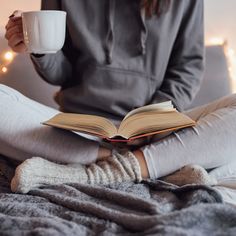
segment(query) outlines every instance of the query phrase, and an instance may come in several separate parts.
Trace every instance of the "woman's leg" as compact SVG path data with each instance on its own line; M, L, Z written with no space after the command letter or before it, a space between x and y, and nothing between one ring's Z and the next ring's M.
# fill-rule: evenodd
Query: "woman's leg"
M224 165L228 163L236 160L236 111L236 94L228 96L211 103L186 112L186 114L197 121L197 125L194 127L185 129L178 131L163 139L152 143L141 148L148 168L149 176L152 178L158 178L174 172L184 166L191 164L196 164L208 169Z
M101 184L106 184L122 182L127 181L135 181L140 182L142 179L140 168L138 161L134 155L130 151L122 154L114 150L112 154L104 160L97 161L96 163L92 163L88 165L74 164L63 165L52 162L39 157L34 157L25 161L16 168L15 175L11 182L11 188L13 192L27 193L29 191L42 185L49 184L51 185L67 183L78 183Z
M234 133L236 130L236 96L232 95L202 107L187 112L188 115L197 120L196 127L186 129L176 132L169 136L159 141L145 146L140 150L123 154L114 154L104 160L87 166L79 165L59 165L40 158L33 158L22 163L17 169L11 185L13 191L26 193L30 190L43 184L55 184L71 182L94 183L92 184L105 183L109 183L127 181L139 181L144 178L143 171L142 159L136 157L137 151L144 153L149 173L151 178L158 178L174 172L184 166L192 164L197 164L207 168L212 168L223 165L235 160L236 146L234 143ZM204 169L195 173L195 177L200 176L204 182L212 182L205 173ZM192 176L191 169L188 168L184 171Z
M10 157L17 160L22 161L33 156L40 156L49 160L65 163L78 163L87 164L95 161L98 154L99 145L97 142L88 140L70 132L55 129L42 125L42 122L47 120L58 113L58 111L29 99L13 89L0 84L0 154Z

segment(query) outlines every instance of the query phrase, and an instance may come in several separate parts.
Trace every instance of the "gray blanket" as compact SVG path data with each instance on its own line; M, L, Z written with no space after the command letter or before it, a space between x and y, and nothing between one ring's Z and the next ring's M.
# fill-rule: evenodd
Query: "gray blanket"
M0 235L93 235L185 235L236 235L236 208L226 204L222 203L222 199L218 192L209 187L192 185L182 187L178 187L161 181L144 181L140 184L130 183L115 184L108 186L96 186L77 184L67 184L55 186L46 186L36 189L25 195L11 193L9 187L9 183L14 171L14 165L9 161L0 157Z

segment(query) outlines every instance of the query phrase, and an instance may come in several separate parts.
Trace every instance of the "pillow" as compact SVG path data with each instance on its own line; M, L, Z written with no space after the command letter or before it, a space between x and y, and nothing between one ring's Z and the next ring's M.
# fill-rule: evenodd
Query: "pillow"
M215 46L206 46L206 61L204 77L199 91L195 98L190 107L191 108L208 103L226 95L228 95L232 93L231 87L231 83L229 74L228 70L227 59L224 50L224 46L219 45Z

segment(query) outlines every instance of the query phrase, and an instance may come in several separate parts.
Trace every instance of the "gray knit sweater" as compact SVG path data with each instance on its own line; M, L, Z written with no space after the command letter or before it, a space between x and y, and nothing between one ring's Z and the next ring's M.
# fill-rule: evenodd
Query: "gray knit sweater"
M56 97L62 111L102 115L111 119L121 119L126 113L134 108L149 104L168 100L172 100L176 107L180 110L187 108L197 92L199 88L203 72L204 45L203 34L203 0L171 0L169 11L159 17L155 16L150 19L146 19L144 11L140 10L140 0L134 0L82 0L78 1L54 0L42 0L42 9L50 9L63 10L67 12L67 32L65 44L62 50L54 54L45 55L39 58L31 56L36 69L43 79L52 84L62 86Z

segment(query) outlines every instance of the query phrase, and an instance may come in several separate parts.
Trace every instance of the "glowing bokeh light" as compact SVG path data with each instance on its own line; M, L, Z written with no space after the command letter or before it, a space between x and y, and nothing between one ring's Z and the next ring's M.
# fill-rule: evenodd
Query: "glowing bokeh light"
M13 52L9 51L7 51L4 55L4 59L8 61L12 61L14 57L14 56Z
M224 38L220 37L215 37L211 38L210 37L207 41L206 39L206 45L212 46L217 45L223 45L227 42L226 41Z
M206 45L209 46L215 46L219 45L220 46L224 46L225 56L226 54L228 65L228 70L231 80L231 82L232 92L236 93L236 53L234 49L230 47L229 46L227 42L228 41L221 37L214 37L206 40Z
M1 70L4 74L5 73L8 71L7 66L6 68L5 66L1 68Z

